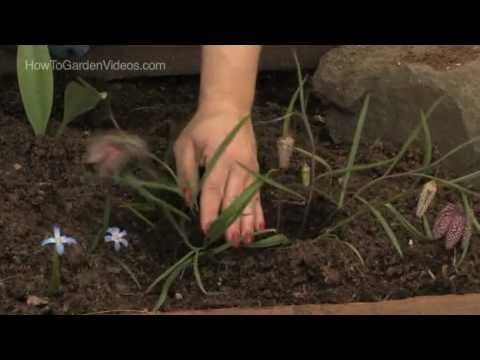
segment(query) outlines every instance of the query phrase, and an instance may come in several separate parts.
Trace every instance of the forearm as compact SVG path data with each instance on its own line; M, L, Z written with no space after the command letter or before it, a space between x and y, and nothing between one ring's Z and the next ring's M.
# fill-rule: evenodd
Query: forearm
M199 111L203 110L208 111L213 108L228 109L242 113L246 113L250 112L254 100L259 58L261 51L261 45L204 45L202 51L202 74L199 103Z

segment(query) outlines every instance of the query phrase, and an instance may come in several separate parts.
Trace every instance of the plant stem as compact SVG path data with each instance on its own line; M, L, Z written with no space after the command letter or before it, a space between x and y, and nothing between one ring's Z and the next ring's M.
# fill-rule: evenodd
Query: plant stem
M53 247L52 260L51 278L49 287L48 291L51 296L55 296L56 295L60 292L61 280L60 261L60 257L58 253L57 252L55 247Z

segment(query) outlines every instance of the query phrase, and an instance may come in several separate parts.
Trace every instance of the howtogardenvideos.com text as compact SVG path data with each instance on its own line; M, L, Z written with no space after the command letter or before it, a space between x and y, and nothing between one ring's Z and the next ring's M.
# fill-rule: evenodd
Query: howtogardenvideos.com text
M47 62L39 62L31 60L25 61L25 69L28 71L47 71L51 69L57 71L81 71L83 72L88 71L130 71L137 72L166 71L166 63L162 62L126 62L118 60L113 60L89 61L57 60L53 59Z

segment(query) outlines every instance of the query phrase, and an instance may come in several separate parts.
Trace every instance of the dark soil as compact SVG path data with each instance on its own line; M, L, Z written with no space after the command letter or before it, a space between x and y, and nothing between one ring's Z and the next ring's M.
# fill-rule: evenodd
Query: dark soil
M87 255L86 248L102 225L105 187L82 166L86 140L91 133L112 127L99 110L77 120L60 139L34 137L24 116L15 79L3 79L0 88L0 257L0 314L67 314L136 311L152 308L161 290L146 296L143 291L184 253L185 248L173 229L159 215L153 230L124 209L114 208L112 223L128 230L131 247L117 254L103 242L94 256ZM213 295L206 296L201 293L190 270L186 271L180 280L173 285L166 304L166 310L185 308L208 308L286 304L367 302L437 294L454 294L480 291L480 250L475 237L470 253L458 272L452 266L453 254L445 250L442 242L408 244L410 238L396 226L406 257L401 259L377 222L367 213L336 234L357 249L365 261L365 267L345 243L332 240L313 240L326 227L354 213L355 207L350 204L340 213L335 212L335 206L319 196L314 197L304 231L299 232L306 207L266 186L262 194L269 227L277 227L292 240L292 245L276 249L232 251L201 262L200 268L205 286ZM112 91L114 113L121 126L144 137L157 155L163 156L174 139L171 124L187 121L195 109L198 87L198 77L176 77L96 85ZM277 167L275 145L282 124L267 122L283 114L296 85L296 75L291 73L261 75L254 114L262 169ZM45 293L49 282L50 248L41 248L41 241L50 236L53 224L59 224L65 233L76 238L81 246L67 248L63 261L63 286L61 295L48 298ZM338 168L345 166L350 147L332 144L320 118L322 105L312 99L309 109L313 130L318 142L317 152ZM364 163L390 158L396 151L384 144L379 143L360 148L359 162ZM381 195L385 199L407 190L412 180L398 180L376 188L369 197ZM298 188L300 169L306 159L296 154L293 169L276 177L279 182ZM411 150L399 166L398 171L410 170L421 163L421 153ZM380 172L370 171L351 179L353 191ZM399 208L405 215L414 213L417 199L415 194ZM299 147L310 149L302 125L297 123ZM457 200L454 194L442 192L435 206L435 212L447 200ZM115 188L115 203L133 196L125 189ZM120 259L138 279L140 289L124 267L115 259ZM58 120L61 109L59 95L54 118ZM33 296L45 299L43 304L32 304ZM282 203L281 218L278 218L278 204ZM59 123L53 120L52 133ZM59 82L59 94L64 84Z

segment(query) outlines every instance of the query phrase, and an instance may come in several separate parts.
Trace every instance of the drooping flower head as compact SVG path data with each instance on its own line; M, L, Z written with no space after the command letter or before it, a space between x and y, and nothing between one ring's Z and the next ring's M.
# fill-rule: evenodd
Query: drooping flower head
M116 130L105 134L96 136L91 139L87 147L87 151L85 159L85 163L94 165L99 173L100 177L112 177L118 175L131 160L140 160L146 158L149 153L147 144L138 136L120 130Z
M59 226L56 225L53 227L54 231L54 236L45 240L42 241L41 246L44 246L52 244L56 246L56 251L61 257L64 253L65 247L65 245L73 245L77 244L77 242L74 238L61 235L61 230Z
M436 195L437 191L437 183L433 180L424 185L420 194L417 206L416 213L417 217L422 218L428 210L434 199Z
M454 204L449 204L444 207L438 215L435 222L433 230L433 236L435 240L445 239L447 249L453 249L461 240L464 247L469 241L472 235L472 231L470 222L463 208Z

